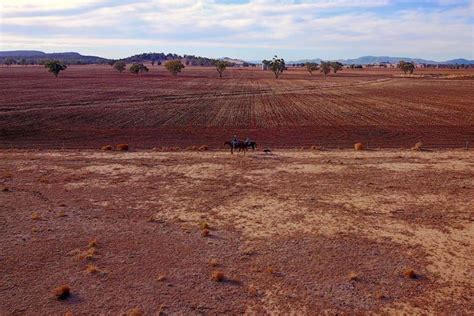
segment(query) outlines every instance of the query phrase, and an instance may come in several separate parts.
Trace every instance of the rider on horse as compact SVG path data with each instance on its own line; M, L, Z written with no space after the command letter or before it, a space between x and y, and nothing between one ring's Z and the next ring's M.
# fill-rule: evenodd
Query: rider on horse
M233 147L235 148L239 142L239 141L236 135L234 135L231 141Z

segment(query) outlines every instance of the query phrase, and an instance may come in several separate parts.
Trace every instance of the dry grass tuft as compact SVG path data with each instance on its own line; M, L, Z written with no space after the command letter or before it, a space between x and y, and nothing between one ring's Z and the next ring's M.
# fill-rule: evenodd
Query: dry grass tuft
M404 272L405 277L412 279L416 279L417 277L417 276L416 272L412 269L408 269L404 271Z
M86 271L86 272L90 274L94 274L99 272L99 268L98 270L97 266L91 264L87 266Z
M361 143L355 143L354 145L354 149L357 151L361 151L365 149L364 145Z
M210 235L210 231L207 229L203 229L201 232L201 236L206 237L208 237Z
M208 229L210 229L210 227L208 223L206 222L200 222L199 226L201 230Z
M57 217L59 218L67 216L66 215L64 211L62 210L60 212L59 210Z
M159 277L158 275L157 281L161 282L166 280L166 276L164 275L160 275Z
M221 271L216 271L212 272L211 278L213 281L220 282L224 280L224 273Z
M94 257L97 253L97 251L95 247L92 247L87 250L80 253L79 255L79 259L93 260L96 258Z
M31 216L31 219L34 220L39 220L41 219L39 213L37 212L33 212Z
M209 149L207 145L202 145L197 149L202 152L203 151L208 151Z
M276 271L275 270L273 267L267 267L265 270L266 273L271 274L275 274Z
M2 176L3 179L11 179L13 176L14 175L10 172L4 172Z
M96 248L98 244L96 237L95 239L94 237L94 239L90 240L88 244L88 248Z
M421 142L417 142L414 146L413 148L412 146L412 150L419 151L423 150L423 143Z
M213 267L216 267L220 265L219 261L215 258L211 258L209 261L209 265Z
M383 300L387 298L387 297L383 292L379 291L378 290L375 294L375 297L379 300Z
M129 149L129 145L127 144L117 144L116 146L116 150L121 151L128 151Z
M199 147L197 146L189 146L184 150L189 151L198 151L199 149Z
M103 151L109 151L113 150L113 146L111 145L104 145L106 146L102 146L101 149Z
M144 315L144 313L142 309L138 307L136 307L131 309L127 312L127 316L140 316Z
M350 272L348 277L350 281L355 281L359 280L359 276L356 272L352 271Z
M258 290L254 285L250 285L248 288L248 293L252 296L257 296L258 294Z
M53 291L53 293L58 300L63 300L67 299L70 295L70 287L67 285L62 285L58 287L56 287Z
M65 313L64 316L73 316L73 313L69 311Z

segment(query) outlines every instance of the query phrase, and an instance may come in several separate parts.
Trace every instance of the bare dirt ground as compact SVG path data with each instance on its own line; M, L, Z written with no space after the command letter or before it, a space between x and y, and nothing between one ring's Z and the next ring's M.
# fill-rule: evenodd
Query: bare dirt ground
M232 156L226 152L127 152L2 150L0 157L0 314L90 314L120 314L138 306L147 314L294 313L303 314L385 313L474 314L474 208L474 156L472 151L452 150L421 152L394 150L357 152L340 150L326 151L276 151L270 155L259 152ZM52 288L67 283L73 296L60 302L51 296ZM218 270L225 274L222 282L212 281L211 274ZM88 265L94 265L98 272L86 271ZM405 275L411 268L415 274L414 279ZM202 236L206 225L210 235Z
M136 76L128 72L120 74L109 66L71 66L56 78L43 67L19 67L0 67L0 148L51 149L96 149L107 144L127 143L134 148L143 149L164 146L188 146L205 144L215 149L222 148L224 140L229 140L235 133L241 138L248 136L256 140L259 145L283 148L297 148L302 146L319 145L332 148L349 148L356 142L369 142L373 147L390 148L409 148L419 141L432 148L461 148L468 144L474 147L474 69L446 70L434 69L416 70L415 75L404 77L397 69L345 70L325 77L319 73L312 75L301 69L290 69L276 81L270 71L238 68L225 70L224 79L218 79L216 70L211 67L187 67L175 78L161 66L150 67L150 72Z

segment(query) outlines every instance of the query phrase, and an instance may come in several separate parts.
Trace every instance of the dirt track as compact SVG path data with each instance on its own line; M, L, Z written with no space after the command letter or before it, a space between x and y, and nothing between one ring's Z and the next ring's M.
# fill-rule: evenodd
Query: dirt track
M150 314L154 312L196 314L256 312L342 313L391 312L402 310L410 312L474 314L474 266L474 210L472 204L474 193L474 157L471 151L414 152L410 151L277 151L269 155L258 152L244 156L218 152L201 153L62 151L4 151L0 151L0 216L0 314L61 314L71 310L75 315L124 312L137 306ZM73 297L61 302L51 297L51 289L61 284L70 284ZM92 238L97 238L96 254L80 259ZM211 281L213 270L222 270L225 276L224 282ZM200 227L204 222L210 226L210 236L202 237ZM94 264L100 271L94 275L86 272L87 264ZM413 269L418 277L412 280L404 275L407 269ZM217 261L215 268L208 263L213 258Z
M0 148L83 148L96 149L110 143L129 143L132 147L142 149L164 146L188 146L205 144L217 149L235 133L242 138L249 136L262 146L298 148L302 146L319 145L334 148L346 148L357 142L368 142L372 147L389 148L408 148L420 140L428 147L462 148L467 144L474 147L474 89L473 70L417 70L417 76L403 79L398 70L346 70L326 78L319 74L311 76L304 70L290 70L276 81L269 72L253 69L227 69L223 79L217 79L217 72L211 68L187 68L177 77L173 77L161 67L153 67L149 73L137 76L127 73L119 74L108 66L71 66L56 79L42 67L0 67Z

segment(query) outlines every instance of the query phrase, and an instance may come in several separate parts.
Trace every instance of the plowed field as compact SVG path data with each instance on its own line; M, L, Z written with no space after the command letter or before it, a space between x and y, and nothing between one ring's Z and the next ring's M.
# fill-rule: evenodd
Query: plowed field
M296 147L314 145L333 147L351 146L355 142L363 142L375 147L410 147L418 140L431 147L465 147L466 141L474 145L474 70L419 70L416 77L403 78L397 70L346 70L326 78L319 74L311 76L304 70L289 70L277 81L271 73L255 69L227 69L222 80L217 78L217 72L210 68L186 68L178 77L173 77L161 67L152 67L149 73L136 76L129 73L118 74L109 66L71 66L56 79L42 67L17 67L0 67L0 146L4 148L16 147L39 148L96 148L109 143L127 143L136 148L149 148L163 146L207 145L217 148L235 133L242 138L249 136L262 146L283 147Z

